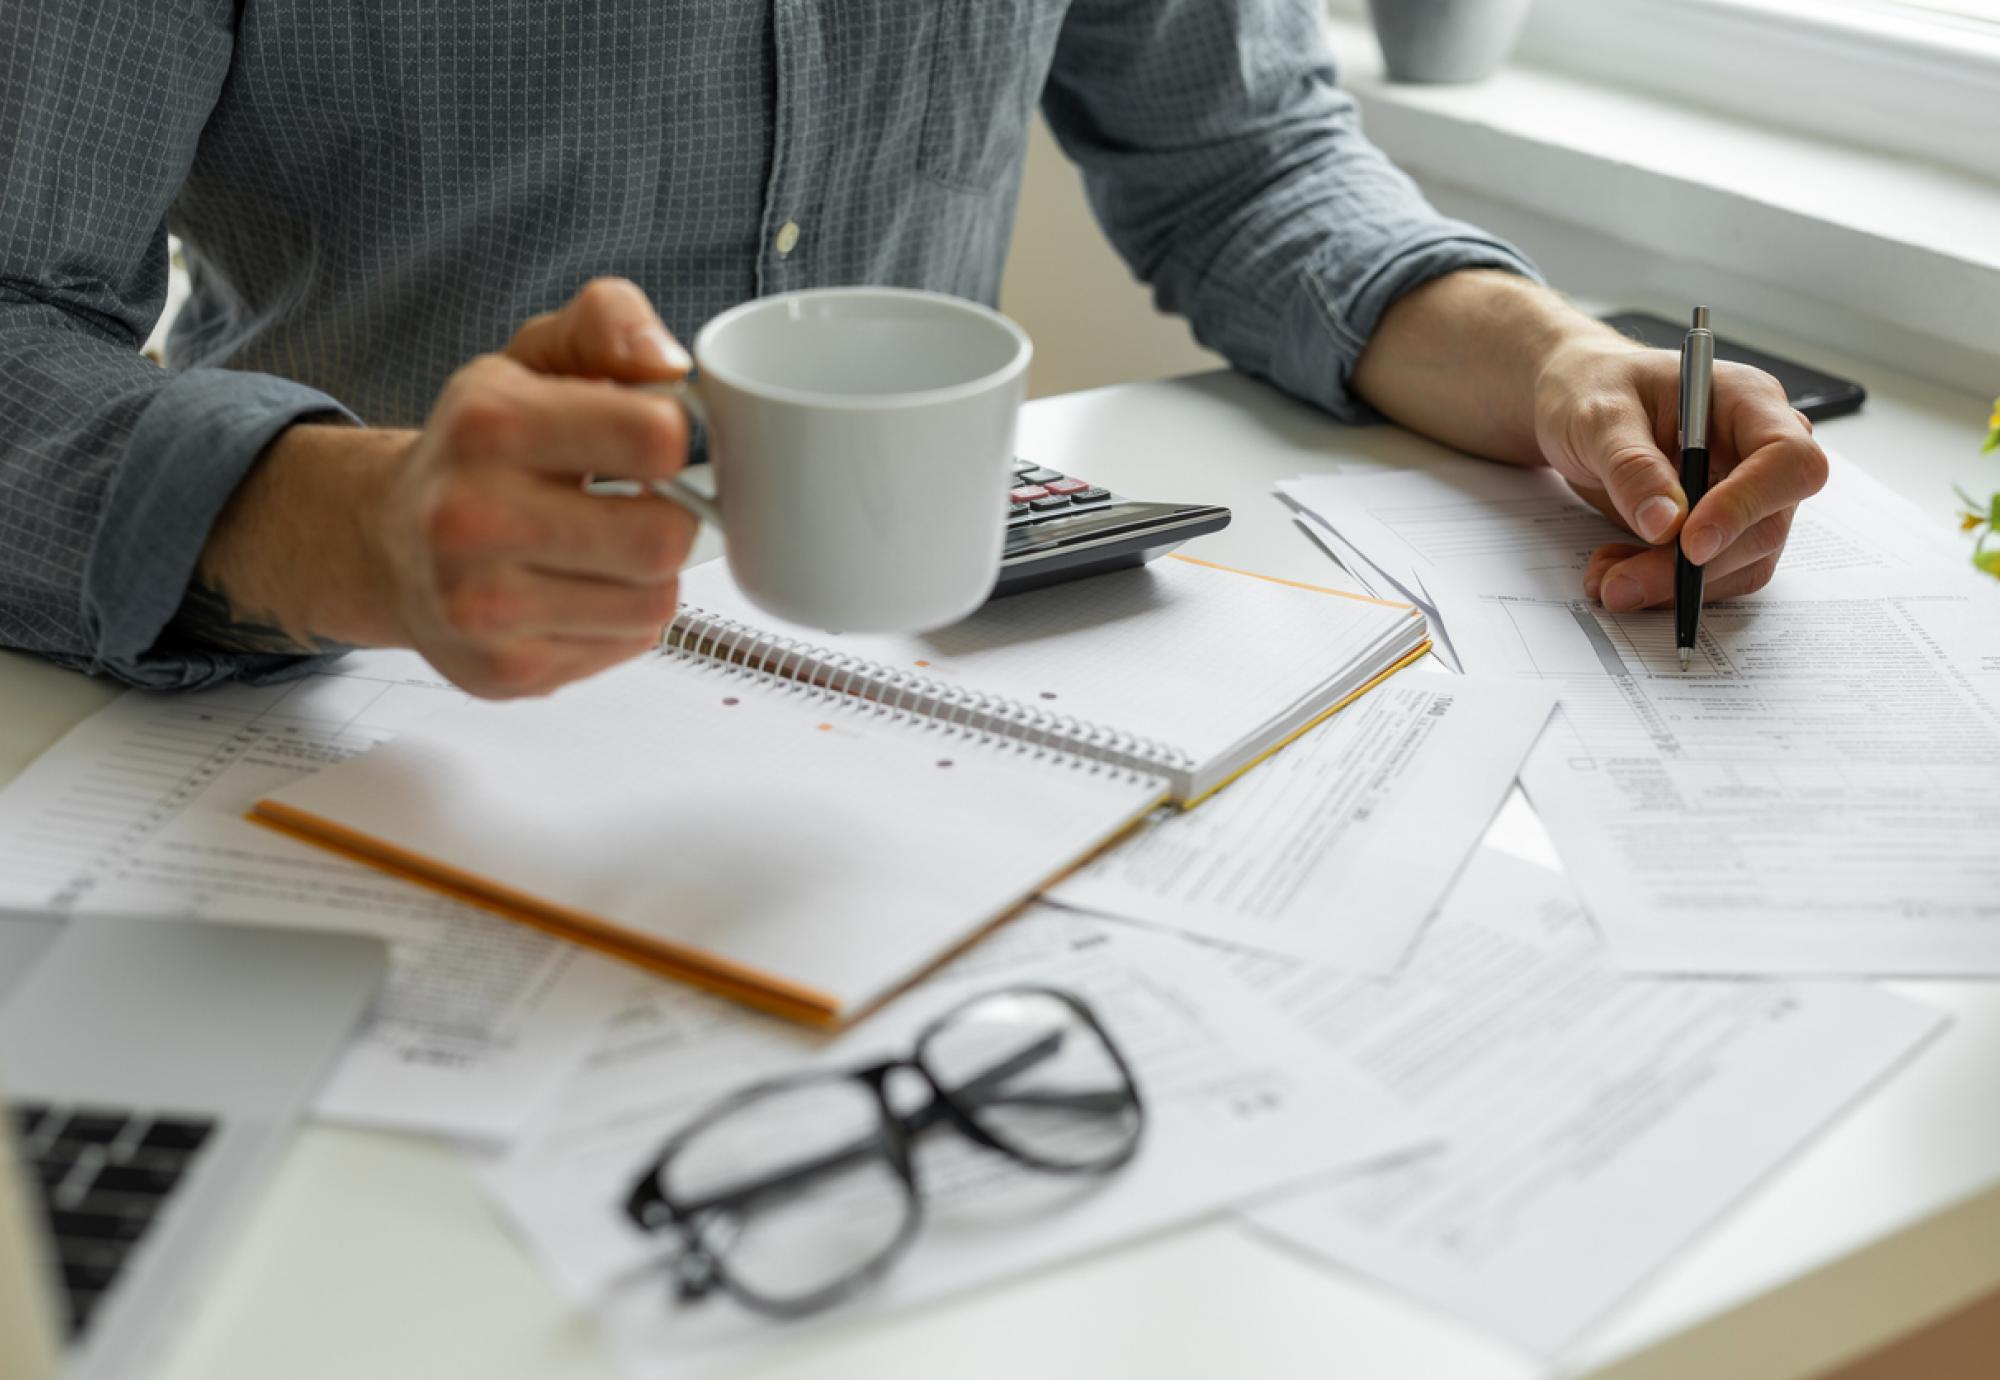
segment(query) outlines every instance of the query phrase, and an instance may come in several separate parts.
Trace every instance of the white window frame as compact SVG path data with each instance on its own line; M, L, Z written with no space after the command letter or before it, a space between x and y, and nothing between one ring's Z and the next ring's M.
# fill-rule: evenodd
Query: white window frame
M1535 0L1515 58L1582 79L1646 92L1771 126L1950 167L2000 183L2000 27L1939 12L1920 12L1874 0ZM1368 0L1327 0L1330 12L1366 23Z
M1971 172L2000 183L2000 25L1862 0L1536 0L1517 56L1536 65L1651 92L1774 126Z

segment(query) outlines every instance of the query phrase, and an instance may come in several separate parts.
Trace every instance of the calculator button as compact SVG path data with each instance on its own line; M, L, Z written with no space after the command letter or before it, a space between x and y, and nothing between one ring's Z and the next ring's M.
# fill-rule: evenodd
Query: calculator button
M107 1199L85 1197L82 1208L76 1210L50 1209L45 1217L57 1239L85 1238L109 1241L137 1241L145 1232L151 1217L151 1200L132 1200L135 1207L105 1209L110 1205Z
M1008 496L1012 503L1029 503L1048 497L1048 490L1040 485L1028 485L1011 490Z
M1072 502L1078 504L1102 501L1111 498L1110 490L1100 487L1087 487L1083 491L1075 493L1072 497Z
M78 1110L70 1114L61 1131L62 1140L99 1144L108 1144L118 1139L128 1125L129 1117L122 1113Z
M1053 495L1033 500L1030 506L1034 512L1043 512L1070 506L1071 501L1067 495Z
M206 1120L155 1117L141 1141L141 1148L153 1151L170 1151L191 1153L202 1146L213 1129L214 1123Z
M1037 463L1024 460L1017 457L1012 463L1012 471L1017 474L1026 472L1038 468Z
M1045 484L1055 481L1060 481L1065 477L1059 472L1043 468L1035 468L1022 473L1020 477L1023 482L1031 484Z
M1063 478L1044 482L1050 494L1059 495L1068 495L1082 492L1092 487L1087 481L1071 478Z
M1009 518L1027 515L1031 510L1028 503L1016 503L1010 502L1007 510Z

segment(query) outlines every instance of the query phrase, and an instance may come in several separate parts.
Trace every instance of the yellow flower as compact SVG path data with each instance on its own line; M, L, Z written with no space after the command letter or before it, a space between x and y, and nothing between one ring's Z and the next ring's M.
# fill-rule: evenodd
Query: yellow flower
M2000 430L2000 399L1996 399L1993 412L1989 420L1989 430Z
M1965 511L1961 516L1961 532L1970 531L1981 525L1984 519L1980 515Z

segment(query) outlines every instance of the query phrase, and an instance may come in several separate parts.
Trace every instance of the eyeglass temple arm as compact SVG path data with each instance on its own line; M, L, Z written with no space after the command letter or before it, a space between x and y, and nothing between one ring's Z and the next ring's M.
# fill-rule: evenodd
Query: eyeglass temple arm
M1124 1091L1062 1093L1027 1091L995 1094L995 1086L1057 1055L1065 1036L1062 1031L1053 1031L966 1081L951 1093L952 1099L983 1104L1037 1106L1109 1113L1121 1110L1131 1101ZM865 1136L818 1157L714 1196L679 1205L685 1215L741 1209L763 1196L798 1187L876 1153L876 1136ZM916 1135L944 1116L944 1099L935 1097L923 1106L896 1118L905 1135Z

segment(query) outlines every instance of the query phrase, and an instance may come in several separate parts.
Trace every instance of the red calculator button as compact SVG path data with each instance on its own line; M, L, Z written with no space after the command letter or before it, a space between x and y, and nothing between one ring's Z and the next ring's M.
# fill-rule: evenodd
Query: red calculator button
M1092 487L1087 481L1073 478L1064 478L1047 483L1045 487L1050 494L1064 495L1082 492Z
M1048 496L1049 490L1039 485L1029 485L1013 489L1008 496L1011 502L1020 503L1030 502Z

